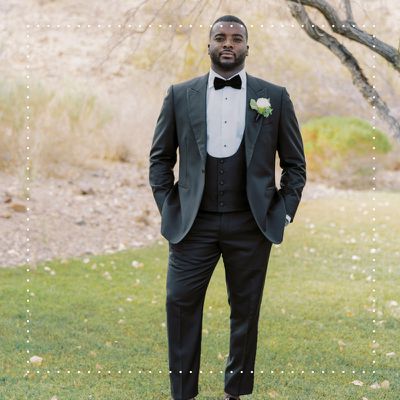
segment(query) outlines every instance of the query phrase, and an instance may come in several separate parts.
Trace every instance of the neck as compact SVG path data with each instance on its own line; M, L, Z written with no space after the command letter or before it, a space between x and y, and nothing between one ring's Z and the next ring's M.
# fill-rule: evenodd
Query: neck
M211 69L212 67L212 70L220 75L226 79L228 79L236 74L243 69L244 65L243 64L239 66L232 70L227 71L227 70L222 69L217 66L213 64L212 63Z

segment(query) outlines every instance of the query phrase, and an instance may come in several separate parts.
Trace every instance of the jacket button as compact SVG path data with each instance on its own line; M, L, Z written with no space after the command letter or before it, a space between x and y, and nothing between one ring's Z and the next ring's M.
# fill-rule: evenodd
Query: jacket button
M205 170L203 168L201 172L204 173L205 173Z

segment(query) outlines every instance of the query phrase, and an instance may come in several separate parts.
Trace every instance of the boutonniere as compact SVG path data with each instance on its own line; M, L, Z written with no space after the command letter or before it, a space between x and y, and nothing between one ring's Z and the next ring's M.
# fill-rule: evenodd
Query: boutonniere
M266 118L270 115L271 115L273 110L270 103L270 99L264 98L258 98L257 101L253 99L250 100L250 107L253 109L257 111L256 122L260 116L261 115Z

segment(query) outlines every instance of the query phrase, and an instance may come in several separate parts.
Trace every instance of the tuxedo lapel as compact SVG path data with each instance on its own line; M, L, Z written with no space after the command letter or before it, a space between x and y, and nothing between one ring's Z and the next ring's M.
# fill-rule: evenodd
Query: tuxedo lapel
M198 78L192 86L187 89L188 113L193 132L195 136L204 167L205 166L207 153L206 146L207 129L206 116L206 103L207 87L209 72L207 74Z
M263 118L261 117L256 121L257 112L250 107L250 100L252 99L256 100L260 97L268 97L266 89L262 87L254 77L246 73L247 79L246 102L246 117L245 130L244 132L245 138L246 164L248 168L254 151L254 147L258 136L261 130L262 122Z

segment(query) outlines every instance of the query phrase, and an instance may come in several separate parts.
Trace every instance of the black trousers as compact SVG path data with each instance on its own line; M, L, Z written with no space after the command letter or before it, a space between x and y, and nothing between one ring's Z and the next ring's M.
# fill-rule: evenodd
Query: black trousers
M228 298L230 308L230 342L229 355L225 370L225 392L237 396L252 393L254 382L254 369L256 353L259 314L268 263L272 243L260 231L250 210L233 212L208 212L200 210L190 230L183 240L176 244L169 243L169 257L166 287L166 302L169 362L171 391L174 400L186 400L198 394L203 309L206 291L213 272L222 253L224 263Z

